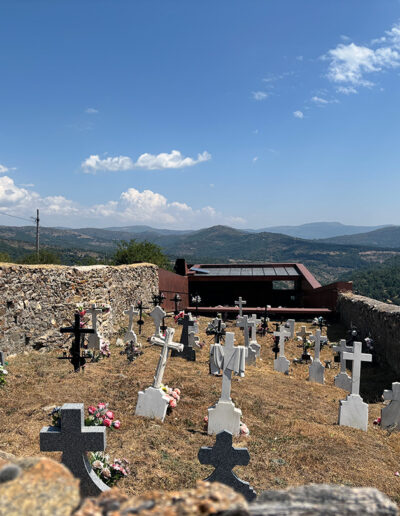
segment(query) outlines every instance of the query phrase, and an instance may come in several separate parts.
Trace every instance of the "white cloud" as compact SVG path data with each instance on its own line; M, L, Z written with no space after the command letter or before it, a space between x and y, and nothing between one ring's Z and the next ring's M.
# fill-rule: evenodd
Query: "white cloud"
M253 91L252 94L252 98L257 101L261 101L266 99L268 97L268 93L261 91Z
M97 114L100 112L97 109L89 107L85 111L86 114Z
M336 48L329 50L323 59L329 61L327 76L329 80L338 86L338 91L345 94L356 93L359 87L371 87L375 84L367 77L382 71L397 68L400 64L400 25L395 25L391 30L386 32L386 36L384 37L372 40L371 46L382 45L375 49L367 46L360 46L353 43L346 44L340 43Z
M317 104L324 105L329 104L329 101L320 97L316 96L315 96L311 98L311 101Z
M253 157L252 162L253 160L253 163L257 161L258 161L259 157L258 156L254 156L256 157Z
M153 155L148 153L141 154L135 164L135 168L141 168L149 170L178 169L193 166L199 163L207 161L211 159L211 155L206 151L197 155L197 159L189 157L183 157L180 151L172 150L171 153L161 153L157 155Z
M3 165L1 163L0 166L0 173L5 173L9 171L9 169Z
M140 191L135 188L129 188L121 194L117 200L110 200L104 203L90 206L84 206L59 195L41 197L37 192L15 185L13 179L7 176L0 176L0 217L2 212L19 216L32 216L39 207L44 224L49 225L61 224L71 226L80 226L93 224L102 227L108 225L136 223L147 223L163 227L167 226L180 227L203 227L216 224L245 223L243 219L226 216L216 210L211 206L206 206L195 209L186 203L173 200L169 201L164 195L147 189Z
M302 111L298 110L296 111L294 111L293 114L294 117L299 119L303 119L304 117L304 115Z
M102 159L97 155L92 155L82 162L81 166L85 173L95 173L98 171L110 171L114 172L121 171L132 170L136 168L150 170L180 169L181 168L193 166L197 164L211 159L211 155L206 151L198 155L196 159L189 157L184 157L180 151L172 150L171 153L161 153L157 155L147 153L141 154L135 163L130 157L125 156L109 157Z

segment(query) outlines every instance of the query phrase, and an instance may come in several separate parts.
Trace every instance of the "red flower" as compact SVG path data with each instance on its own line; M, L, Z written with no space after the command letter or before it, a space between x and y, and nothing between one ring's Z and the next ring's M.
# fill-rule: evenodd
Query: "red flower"
M89 414L93 415L96 411L96 407L93 406L89 406L88 409Z
M106 413L106 417L111 420L115 419L114 418L114 413L111 411L107 411Z
M106 408L106 404L102 402L97 405L98 409L99 409L101 410Z
M112 426L117 429L119 429L121 425L120 421L118 420L116 420L112 422Z
M103 421L103 425L107 427L110 427L112 425L112 421L110 419L106 418Z
M171 400L170 398L169 405L171 408L175 408L177 404L176 400L172 398Z

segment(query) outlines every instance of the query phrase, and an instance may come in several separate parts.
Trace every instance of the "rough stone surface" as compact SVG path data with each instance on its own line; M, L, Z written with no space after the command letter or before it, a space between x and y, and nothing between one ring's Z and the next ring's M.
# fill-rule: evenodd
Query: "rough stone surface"
M116 488L105 493L94 499L87 499L74 516L119 516L133 514L138 514L144 516L156 515L175 516L184 516L224 514L229 514L239 516L248 514L246 501L242 496L223 484L203 482L199 481L196 488L171 492L153 491L129 498Z
M315 485L297 487L282 491L266 491L260 494L256 502L249 506L249 515L254 516L312 516L362 516L366 515L383 516L394 516L398 514L397 506L385 495L373 488L352 488L344 486Z
M349 328L352 322L356 327L359 333L358 340L370 336L374 342L374 350L377 356L388 364L398 374L400 374L400 347L398 343L400 339L400 306L383 303L376 300L350 293L340 293L338 299L337 308L341 321Z
M11 480L0 483L0 514L10 516L69 516L76 510L80 503L79 481L73 477L66 467L50 459L44 458L17 459L15 464L2 467L5 468L19 468L22 472Z
M0 291L4 293L0 302L0 332L2 336L2 350L8 354L22 352L28 349L52 348L63 342L59 328L72 320L77 303L87 306L92 302L111 305L111 313L99 317L99 331L107 340L114 336L119 326L127 323L123 311L132 301L141 299L146 304L150 303L153 294L158 293L158 268L150 264L136 264L116 267L103 265L75 267L48 265L28 265L0 264Z

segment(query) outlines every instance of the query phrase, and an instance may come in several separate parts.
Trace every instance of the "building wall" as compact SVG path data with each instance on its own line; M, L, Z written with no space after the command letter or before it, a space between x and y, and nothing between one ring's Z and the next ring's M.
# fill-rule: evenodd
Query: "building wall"
M59 333L59 327L71 324L78 303L87 306L93 302L100 304L108 304L112 307L110 314L99 316L100 334L109 339L115 337L120 325L127 326L127 317L122 313L132 303L143 299L145 306L150 306L152 295L158 292L158 268L150 264L137 264L113 267L109 266L95 266L73 267L46 265L26 265L0 264L0 350L10 353L20 352L30 348L55 347L63 343L66 338Z
M374 340L374 348L377 355L385 361L396 373L400 374L400 306L383 303L373 299L349 293L340 293L338 297L337 309L341 320L349 328L353 323L360 332L362 338L369 336Z
M188 277L179 275L163 269L159 269L159 290L164 294L166 298L162 306L165 311L170 312L175 310L175 303L171 299L178 293L182 299L179 305L180 310L186 309L190 305L189 298Z

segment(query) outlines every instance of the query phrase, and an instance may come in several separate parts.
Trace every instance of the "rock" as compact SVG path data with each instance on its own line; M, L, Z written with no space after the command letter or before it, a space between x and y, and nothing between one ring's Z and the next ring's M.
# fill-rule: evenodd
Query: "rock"
M204 516L213 514L226 513L238 516L247 514L247 503L243 497L223 484L198 481L196 488L171 492L153 491L129 498L116 488L101 494L98 498L86 499L82 506L73 516L116 516L134 514L146 516L157 515L179 516L200 514Z
M335 516L339 514L343 516L362 516L366 515L383 516L393 516L398 515L397 507L390 499L375 488L352 488L344 486L311 484L306 486L292 488L282 491L265 491L261 493L256 501L249 508L249 516L304 516L308 515L319 516Z
M26 458L17 460L12 464L5 465L0 471L0 513L9 516L19 516L23 515L36 516L69 516L80 504L79 481L73 477L69 470L62 465L50 459L44 458Z

